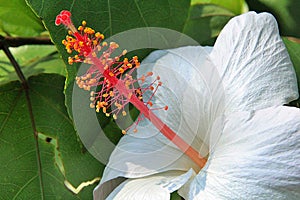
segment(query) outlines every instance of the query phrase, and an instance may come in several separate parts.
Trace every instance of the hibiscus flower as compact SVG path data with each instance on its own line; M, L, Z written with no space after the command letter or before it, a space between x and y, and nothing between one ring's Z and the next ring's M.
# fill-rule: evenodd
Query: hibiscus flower
M170 193L177 191L185 200L204 199L300 199L300 109L289 107L282 105L298 98L298 91L295 73L287 51L279 35L277 24L273 16L266 13L258 14L250 12L231 19L221 32L214 47L187 46L175 49L154 51L142 62L142 67L138 70L138 75L151 71L160 77L165 86L158 90L153 101L155 105L168 105L170 109L166 112L157 111L157 115L180 136L202 155L206 155L207 159L205 166L201 169L189 158L168 140L147 120L140 122L137 134L130 130L119 142L111 156L100 183L94 190L94 199L149 200L158 200L170 199Z

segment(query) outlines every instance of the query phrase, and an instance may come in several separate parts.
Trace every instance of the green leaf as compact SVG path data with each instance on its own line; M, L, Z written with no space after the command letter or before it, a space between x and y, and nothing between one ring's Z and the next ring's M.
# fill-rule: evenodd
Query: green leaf
M189 13L189 16L185 25L183 32L199 42L203 45L213 45L214 41L210 41L214 38L217 37L220 32L225 25L235 14L230 11L217 5L211 4L196 4L191 6Z
M279 0L281 1L275 0L247 0L250 10L253 10L259 12L269 12L273 14L276 18L278 22L281 35L287 36L300 37L300 11L299 13L300 7L300 1L294 0Z
M221 0L192 0L191 3L192 5L199 4L214 4L222 7L232 12L237 15L248 11L248 7L246 2L244 1L246 0L225 0L227 1Z
M176 190L175 192L171 193L171 198L169 199L174 200L182 200L183 199L177 192Z
M64 63L61 58L56 49L54 45L26 45L16 48L12 48L10 49L15 58L21 67L24 74L27 78L33 75L36 75L42 73L55 73L65 75L65 67ZM0 84L6 83L14 80L18 80L18 77L15 72L13 67L6 56L3 51L0 51Z
M92 199L92 191L96 184L85 187L77 196L68 190L63 181L67 181L76 187L83 182L93 180L101 175L103 166L87 152L83 149L77 138L76 134L73 128L73 124L69 117L63 104L64 100L63 89L65 78L61 76L52 74L42 74L42 75L30 77L28 81L29 87L29 97L31 102L35 125L36 130L38 134L38 147L36 144L32 122L29 112L28 100L21 84L17 81L11 82L0 87L1 98L0 104L0 187L1 199L31 199L36 200L43 199ZM41 171L41 177L39 171Z
M292 62L297 76L298 86L299 92L300 94L300 40L295 38L293 38L283 37L283 40L288 51ZM299 99L294 101L289 104L291 105L300 108L300 97Z
M35 36L39 35L43 32L46 30L41 22L35 15L30 8L29 8L24 0L16 0L10 1L4 0L0 0L0 34L5 34L20 36Z

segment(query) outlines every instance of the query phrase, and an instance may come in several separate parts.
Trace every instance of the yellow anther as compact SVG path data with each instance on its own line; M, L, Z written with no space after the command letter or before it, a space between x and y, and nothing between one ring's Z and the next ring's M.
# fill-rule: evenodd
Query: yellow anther
M101 36L101 35L98 31L95 35L96 38L100 38Z
M124 130L122 130L122 134L124 134L125 136L126 132L125 130Z
M140 67L140 63L138 61L136 64L135 62L136 68L138 68Z
M115 74L113 72L109 72L109 74L112 78Z
M119 71L121 74L124 73L124 69L121 67L120 66Z
M71 66L73 64L73 60L70 56L68 59L68 62Z
M120 110L122 107L122 105L116 102L115 103L114 105Z
M86 26L86 21L84 19L82 22L82 26Z
M83 26L79 26L78 29L78 31L82 31L83 30Z
M107 42L103 42L102 45L103 47L108 45Z
M94 90L93 92L92 90L90 93L90 96L94 96L95 94ZM77 77L76 76L76 78L77 78Z
M128 63L127 66L128 68L132 68L132 64Z
M123 50L122 55L123 55L127 54L127 50Z
M98 43L98 41L97 40L93 40L92 42L95 47Z
M104 98L108 97L108 94L106 93L102 95Z
M153 72L149 72L148 71L147 76L152 76L153 74Z
M113 114L113 119L115 119L116 121L117 117L116 114Z
M111 90L109 94L112 98L114 96L114 92L112 91Z
M95 31L91 28L87 27L84 29L84 33L89 34L90 34L90 35L95 33Z
M126 111L122 111L122 115L125 116L127 115Z
M90 103L90 108L95 108L95 104L94 103Z
M117 43L113 42L111 42L110 45L111 48L114 49L118 48L119 46Z
M106 114L107 109L106 111L106 107L103 107L102 109L104 114L105 112Z
M107 118L108 117L111 115L109 113L105 113Z
M94 57L98 57L97 56L95 52L92 52L92 56Z

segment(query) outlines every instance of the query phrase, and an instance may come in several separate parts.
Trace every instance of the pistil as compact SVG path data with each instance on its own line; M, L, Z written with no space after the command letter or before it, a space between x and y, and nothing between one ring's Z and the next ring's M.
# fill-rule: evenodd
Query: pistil
M144 82L146 78L154 74L150 72L138 79L134 79L131 74L140 66L137 56L134 56L130 61L128 58L120 59L127 53L125 49L121 55L112 58L111 55L119 46L113 42L109 44L102 42L104 38L103 34L96 32L87 26L84 20L77 30L74 26L71 20L71 12L63 10L57 17L55 23L57 25L64 24L69 30L69 35L62 43L65 45L67 52L71 53L75 51L79 54L68 58L69 65L75 62L84 62L91 65L86 74L80 77L76 77L76 82L80 88L89 91L93 87L101 86L100 92L91 92L91 103L90 107L94 108L96 105L96 112L102 111L108 116L112 115L115 120L121 112L124 117L127 114L124 108L129 102L139 110L141 115L150 120L155 127L168 139L172 142L183 152L188 156L201 168L205 165L206 161L202 156L179 136L159 118L154 114L153 110L157 110L157 108L152 108L153 104L151 100L153 96L161 84L159 75L149 87L145 88L135 87L138 81ZM143 94L149 90L154 91L148 101L142 102ZM125 130L121 130L124 135L130 127ZM167 110L169 106L166 106L161 109ZM142 117L139 117L136 123L140 121ZM117 106L112 110L111 106ZM111 111L107 110L111 107ZM136 128L133 132L137 132ZM101 53L99 57L99 51Z

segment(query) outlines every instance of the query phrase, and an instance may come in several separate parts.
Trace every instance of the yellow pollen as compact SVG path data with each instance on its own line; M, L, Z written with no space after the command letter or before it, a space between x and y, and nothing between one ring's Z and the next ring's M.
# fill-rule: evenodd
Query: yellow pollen
M86 21L84 19L82 22L82 26L86 26Z
M121 67L120 66L119 71L121 74L124 73L124 69Z
M119 46L117 43L113 42L111 42L110 45L111 48L114 49L118 48Z
M93 40L92 42L95 47L98 43L98 41L97 40Z
M111 115L109 113L105 113L107 118L108 117Z
M107 109L106 111L106 107L101 108L103 109L103 113L106 113Z
M116 121L117 117L116 114L113 114L113 119L115 119Z
M125 136L126 132L125 130L124 130L122 130L122 134L124 134Z
M109 94L112 98L114 96L114 92L112 91L111 90Z
M100 38L101 36L101 35L98 31L95 35L96 38Z
M122 115L125 116L127 115L126 111L122 111Z
M128 63L130 64L127 64L128 69L129 68L132 68L132 64Z
M127 54L127 50L123 50L122 55L123 55Z
M109 72L109 74L112 78L114 75L114 73L113 72Z
M102 95L104 98L108 97L108 94L106 93Z
M95 107L94 103L90 103L90 108L95 108Z

